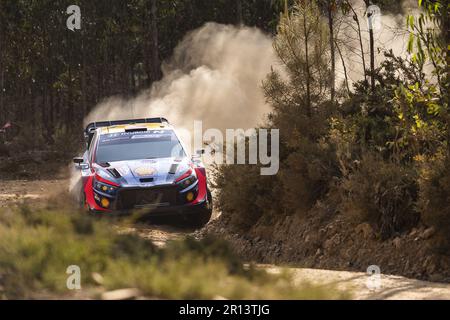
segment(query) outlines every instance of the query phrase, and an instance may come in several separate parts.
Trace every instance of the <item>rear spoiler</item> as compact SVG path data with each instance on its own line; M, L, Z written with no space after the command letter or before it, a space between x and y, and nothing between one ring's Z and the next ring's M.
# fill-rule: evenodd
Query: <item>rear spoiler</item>
M98 128L117 125L135 124L144 123L165 123L169 124L168 120L167 119L162 117L157 117L159 118L152 118L132 119L126 120L104 121L90 123L85 129L85 133L84 131L86 141L89 149L89 146L95 131Z

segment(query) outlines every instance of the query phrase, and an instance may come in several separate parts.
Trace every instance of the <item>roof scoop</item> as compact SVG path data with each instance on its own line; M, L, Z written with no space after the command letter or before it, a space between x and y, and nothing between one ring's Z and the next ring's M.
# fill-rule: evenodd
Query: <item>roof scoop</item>
M143 127L131 127L129 128L125 128L125 132L143 132L147 131L147 128Z

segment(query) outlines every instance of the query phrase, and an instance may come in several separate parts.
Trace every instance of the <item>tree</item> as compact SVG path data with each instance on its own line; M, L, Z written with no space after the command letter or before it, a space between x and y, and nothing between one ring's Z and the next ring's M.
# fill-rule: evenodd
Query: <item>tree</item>
M159 54L158 39L158 25L157 4L157 0L148 0L147 3L148 6L147 9L149 13L148 17L149 21L148 25L149 25L147 41L148 51L146 52L147 56L146 59L147 63L147 67L148 85L160 79L161 75Z
M372 25L373 23L372 18L373 20L373 12L367 11L367 18L371 21L369 24L369 30L370 60L370 68L371 90L373 94L375 90L375 58L374 37L374 33ZM366 9L370 7L370 2L369 0L365 0L366 8Z
M411 15L407 15L407 24L410 34L407 49L412 56L413 61L421 65L429 61L434 68L433 73L442 92L449 89L448 66L449 60L448 49L447 45L450 43L448 15L449 7L446 8L447 1L435 0L419 0L419 5L424 9L417 18Z
M331 94L331 101L335 101L335 53L334 32L333 22L334 18L333 17L335 9L335 4L333 1L329 1L328 4L328 20L330 44L331 66L331 78L330 80L331 84L330 88Z
M271 0L236 0L231 6L229 0L174 0L166 1L150 0L104 1L73 0L73 4L79 5L82 13L81 30L70 31L66 27L66 2L62 0L29 1L25 0L1 0L0 8L0 122L12 121L19 124L24 128L32 128L34 136L45 137L46 146L56 143L55 136L80 134L84 117L103 99L112 95L132 95L141 90L148 89L151 83L161 78L161 62L171 56L174 48L188 32L201 26L208 20L226 24L236 24L237 14L235 4L241 6L242 18L247 25L256 26L273 33L273 21L278 21L278 13Z
M278 33L274 43L274 47L279 57L287 68L292 80L300 90L296 95L298 94L308 116L311 117L314 107L318 102L323 101L323 94L329 90L329 78L330 74L328 62L329 44L329 36L326 24L321 16L317 5L312 1L297 1L294 6L291 13L286 10L281 18L278 28Z
M0 55L0 126L3 126L2 122L6 120L3 118L4 112L4 101L3 103L4 97L4 78L3 59L3 55L4 54ZM2 8L0 6L0 52L4 52L5 48L3 43L6 41L4 41L3 20L4 22L3 12Z
M325 0L324 2L322 1L318 2L325 7L326 16L327 16L329 35L330 58L331 62L330 85L330 100L335 102L335 84L336 68L335 64L336 62L335 45L334 22L334 17L337 6L336 0Z
M236 20L238 25L242 25L243 23L243 14L242 9L243 11L242 4L242 0L236 0Z
M350 11L352 14L352 18L355 22L357 27L357 33L361 55L363 72L364 80L366 80L366 68L365 55L362 37L360 21L358 16L351 2L347 0L346 0L341 3L341 5L342 11L344 15L348 14Z

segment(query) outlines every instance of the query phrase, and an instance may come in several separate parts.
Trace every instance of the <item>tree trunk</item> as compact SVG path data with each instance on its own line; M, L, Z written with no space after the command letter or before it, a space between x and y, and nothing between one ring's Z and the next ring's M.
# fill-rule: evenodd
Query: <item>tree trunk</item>
M364 80L366 80L366 69L365 56L363 44L362 39L361 27L360 24L359 19L356 12L349 2L349 4L353 14L353 18L355 21L357 25L358 35L359 42L361 53L363 69L363 72Z
M82 120L87 114L87 97L86 99L87 94L86 75L86 57L84 43L83 37L81 41L82 62L82 68L81 73L82 71L81 78L81 93L82 113Z
M375 71L374 73L375 66L374 47L374 43L373 30L369 30L370 44L370 68L371 74L370 72L371 82L371 89L372 93L374 92L375 88Z
M150 52L151 61L150 65L151 69L150 80L152 82L159 80L161 77L160 61L159 57L158 38L157 12L157 0L150 0L150 6L151 4L150 11L151 15L150 28L150 41L151 45Z
M337 43L335 45L337 49L338 53L340 57L344 72L345 82L345 83L349 96L351 93L349 86L347 70L344 58L343 57L342 53L340 49L340 48Z
M242 4L242 0L236 0L236 17L237 25L243 25L243 21Z
M375 60L374 45L374 41L373 28L369 28L369 33L370 53L370 68L371 88L371 92L373 93L375 89L375 71L374 73L375 65ZM368 8L370 4L368 0L366 0L366 8ZM371 19L371 16L368 15L368 18Z
M0 126L3 125L4 117L5 115L3 103L4 95L4 71L3 64L2 59L3 61L3 55L0 55ZM6 51L3 47L3 31L2 26L0 21L0 52L2 52Z
M1 60L1 57L0 60L0 121L5 121L6 119L6 111L4 107L4 72Z
M305 65L306 73L306 82L307 94L306 98L307 110L307 116L311 118L312 112L311 107L311 103L310 82L310 72L309 55L308 40L309 42L308 36L309 38L309 32L307 29L306 18L307 20L306 13L307 12L303 12L303 19L305 50L305 61L306 67Z
M332 1L330 0L328 2L328 21L330 37L330 41L329 39L330 44L331 66L330 91L331 91L331 101L334 102L335 98L335 54L334 37L333 16L333 8Z

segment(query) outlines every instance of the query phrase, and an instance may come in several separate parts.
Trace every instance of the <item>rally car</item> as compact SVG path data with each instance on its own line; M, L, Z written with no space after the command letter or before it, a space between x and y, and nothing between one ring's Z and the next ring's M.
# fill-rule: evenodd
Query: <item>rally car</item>
M208 188L206 172L205 168L201 161L202 150L196 152L194 156L190 157L175 131L165 118L139 119L95 122L88 125L85 130L86 150L81 158L76 156L73 160L81 176L79 192L82 206L94 214L102 214L129 213L137 211L153 216L170 215L177 215L181 216L193 225L202 226L209 221L212 211L212 197Z

